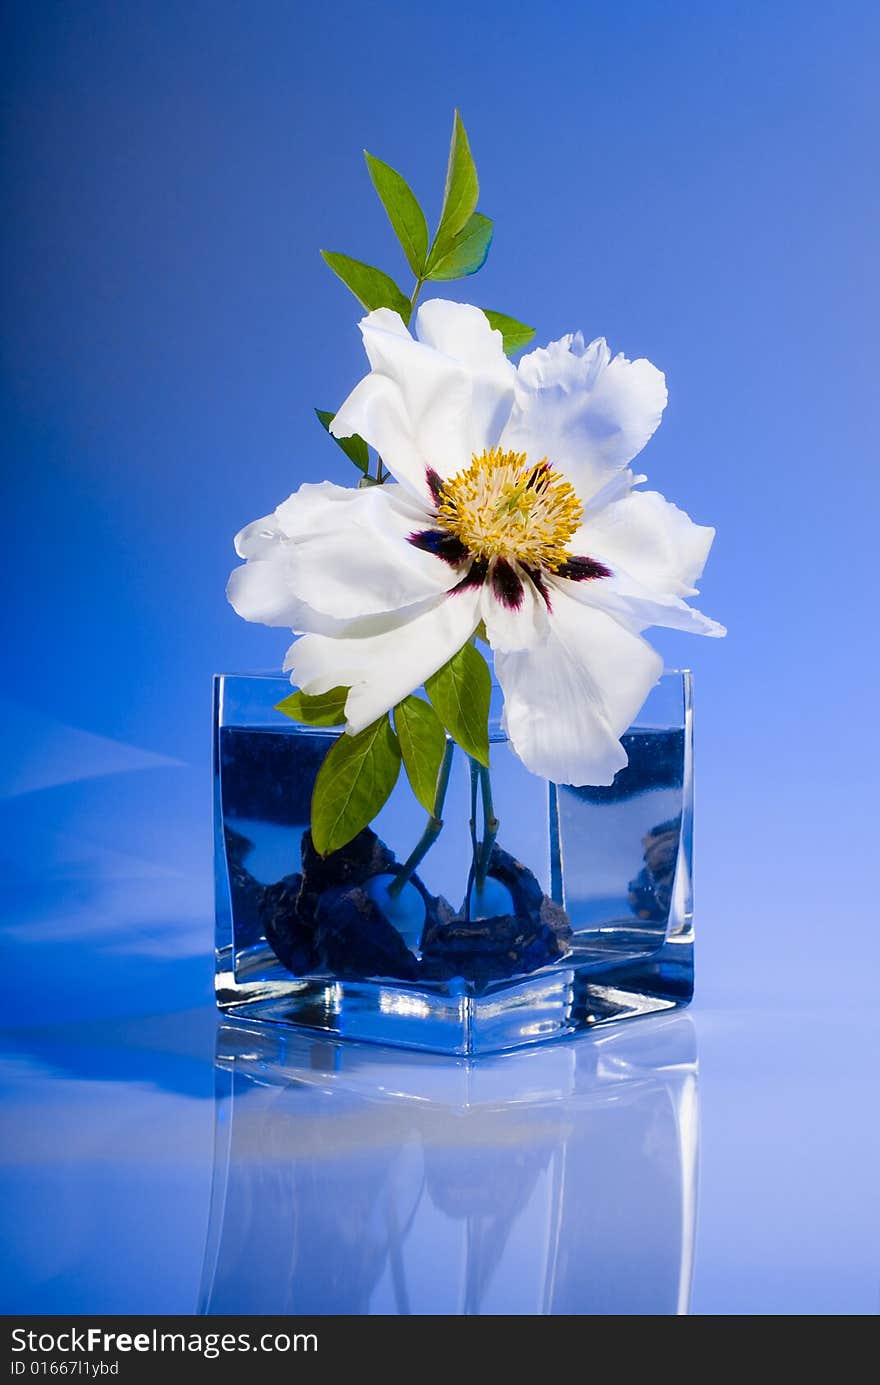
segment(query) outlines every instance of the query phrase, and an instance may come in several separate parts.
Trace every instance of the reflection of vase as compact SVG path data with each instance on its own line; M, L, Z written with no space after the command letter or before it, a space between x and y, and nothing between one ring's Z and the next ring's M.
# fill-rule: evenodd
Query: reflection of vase
M491 724L494 809L501 822L482 901L492 899L492 917L473 917L470 779L466 757L454 749L442 831L420 863L404 908L388 913L386 890L424 828L424 818L403 775L373 825L342 850L319 858L308 834L310 799L318 767L339 730L296 727L273 708L289 689L279 678L225 676L217 680L215 762L215 842L217 893L217 994L220 1005L240 1016L284 1021L335 1035L456 1054L482 1054L557 1038L613 1020L666 1010L689 1001L693 990L691 874L692 802L690 677L665 674L623 740L630 760L608 789L552 785L528 773L508 747L496 707Z
M674 1314L687 1312L695 1221L697 1114L695 1042L691 1021L681 1014L597 1034L587 1042L547 1046L475 1065L309 1038L284 1027L239 1022L221 1024L218 1040L215 1166L201 1309L209 1314Z

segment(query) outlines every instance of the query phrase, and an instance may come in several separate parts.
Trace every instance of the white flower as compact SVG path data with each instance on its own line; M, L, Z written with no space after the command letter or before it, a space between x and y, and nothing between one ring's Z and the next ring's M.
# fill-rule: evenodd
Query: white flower
M304 485L270 516L247 527L236 538L237 553L248 561L230 579L228 599L244 618L289 627L302 636L290 647L284 667L307 694L348 685L347 730L357 732L394 706L455 654L483 622L504 697L506 731L527 768L558 783L607 784L627 760L620 738L662 671L662 660L640 633L655 624L720 636L725 630L685 603L703 568L714 534L656 493L633 489L646 479L627 469L658 426L667 398L664 377L649 361L612 357L603 338L585 347L580 333L531 352L514 367L480 309L438 299L419 308L414 339L395 312L377 309L360 322L371 372L357 385L332 422L335 436L361 435L376 449L397 483L352 490L328 482Z

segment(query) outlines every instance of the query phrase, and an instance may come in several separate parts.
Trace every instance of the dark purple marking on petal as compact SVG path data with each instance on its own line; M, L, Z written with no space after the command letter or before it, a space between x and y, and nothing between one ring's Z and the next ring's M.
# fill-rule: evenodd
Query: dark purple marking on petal
M574 581L590 580L609 577L613 574L610 569L599 561L587 556L573 556L565 561L556 571L557 576Z
M492 568L491 579L493 593L498 601L510 610L518 610L522 607L524 594L522 581L513 567L502 556L495 560Z
M541 570L537 568L526 567L525 570L536 589L544 601L546 607L548 612L552 612L552 604L550 591L545 582Z
M439 505L440 501L443 483L438 473L432 467L426 467L426 482L434 500L435 504Z
M408 540L413 546L436 556L452 566L460 566L469 557L467 547L454 535L441 529L427 529L409 534Z
M488 562L483 559L475 559L466 575L451 589L449 595L481 587L486 579L488 571Z

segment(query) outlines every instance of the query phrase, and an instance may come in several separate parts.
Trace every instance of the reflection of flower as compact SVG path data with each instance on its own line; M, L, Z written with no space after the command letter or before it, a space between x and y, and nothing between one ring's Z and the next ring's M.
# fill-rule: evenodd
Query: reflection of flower
M687 605L714 536L656 493L633 489L641 482L627 467L657 428L667 398L663 375L647 361L612 357L602 338L585 347L579 334L525 355L516 369L503 354L502 339L477 308L435 299L419 308L414 340L398 315L385 308L370 313L361 325L371 371L355 388L331 425L336 436L362 435L378 452L397 483L352 490L327 483L303 486L268 517L249 525L236 539L237 552L248 561L231 575L228 598L245 618L288 627L303 635L289 650L285 667L308 694L348 685L348 730L359 731L398 703L455 654L483 623L505 699L505 722L512 744L528 768L557 782L606 784L627 761L619 739L661 672L661 658L640 635L650 625L666 625L705 634L724 634L723 628Z

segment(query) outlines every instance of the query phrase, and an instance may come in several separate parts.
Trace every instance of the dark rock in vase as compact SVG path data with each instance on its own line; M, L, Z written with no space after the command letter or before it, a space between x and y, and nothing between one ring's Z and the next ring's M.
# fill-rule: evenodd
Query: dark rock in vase
M412 880L422 892L426 901L426 914L425 925L420 950L424 948L426 938L441 927L449 925L461 919L460 915L443 895L437 896L430 895L418 877L414 875Z
M322 970L348 980L382 977L404 980L465 978L479 984L533 971L563 956L571 944L571 930L565 911L545 895L532 872L496 844L493 849L487 874L507 889L513 912L477 920L464 920L442 896L431 895L416 874L410 879L425 903L421 964L364 886L375 876L399 874L403 867L369 827L344 848L325 857L318 856L307 831L302 840L302 871L265 888L251 882L259 892L259 928L281 963L296 976Z
M347 886L360 886L373 876L391 872L395 864L395 856L370 828L365 828L344 847L322 858L314 848L310 831L303 832L301 849L302 859L302 884L299 901L300 912L307 917L315 917L320 896L328 889Z
M321 964L336 975L345 978L389 977L414 981L418 969L416 959L397 930L385 917L364 889L356 885L331 887L320 896L317 909L315 945Z
M529 920L539 915L543 902L552 903L544 894L539 883L533 873L513 856L495 844L492 849L487 875L505 886L511 895L515 915L522 920Z
M511 895L514 913L469 921L459 916L430 924L423 939L421 974L426 979L448 979L459 977L481 984L533 971L559 959L570 948L572 932L565 910L545 895L533 873L496 844L492 851L487 874L505 886Z
M265 937L280 962L295 975L304 975L314 970L318 964L318 954L315 944L315 923L313 918L303 918L298 905L303 876L295 873L263 889L261 916Z
M402 937L362 888L374 875L399 873L395 856L369 827L341 849L323 858L315 850L308 830L302 837L302 871L264 889L261 918L266 938L281 963L297 976L325 969L340 977L355 978L382 976L410 979L416 974L416 960ZM412 881L425 899L427 917L435 917L435 902L415 876Z
M681 830L681 818L677 817L653 828L643 840L645 866L628 886L630 905L638 917L646 921L665 921L668 917L671 903Z

